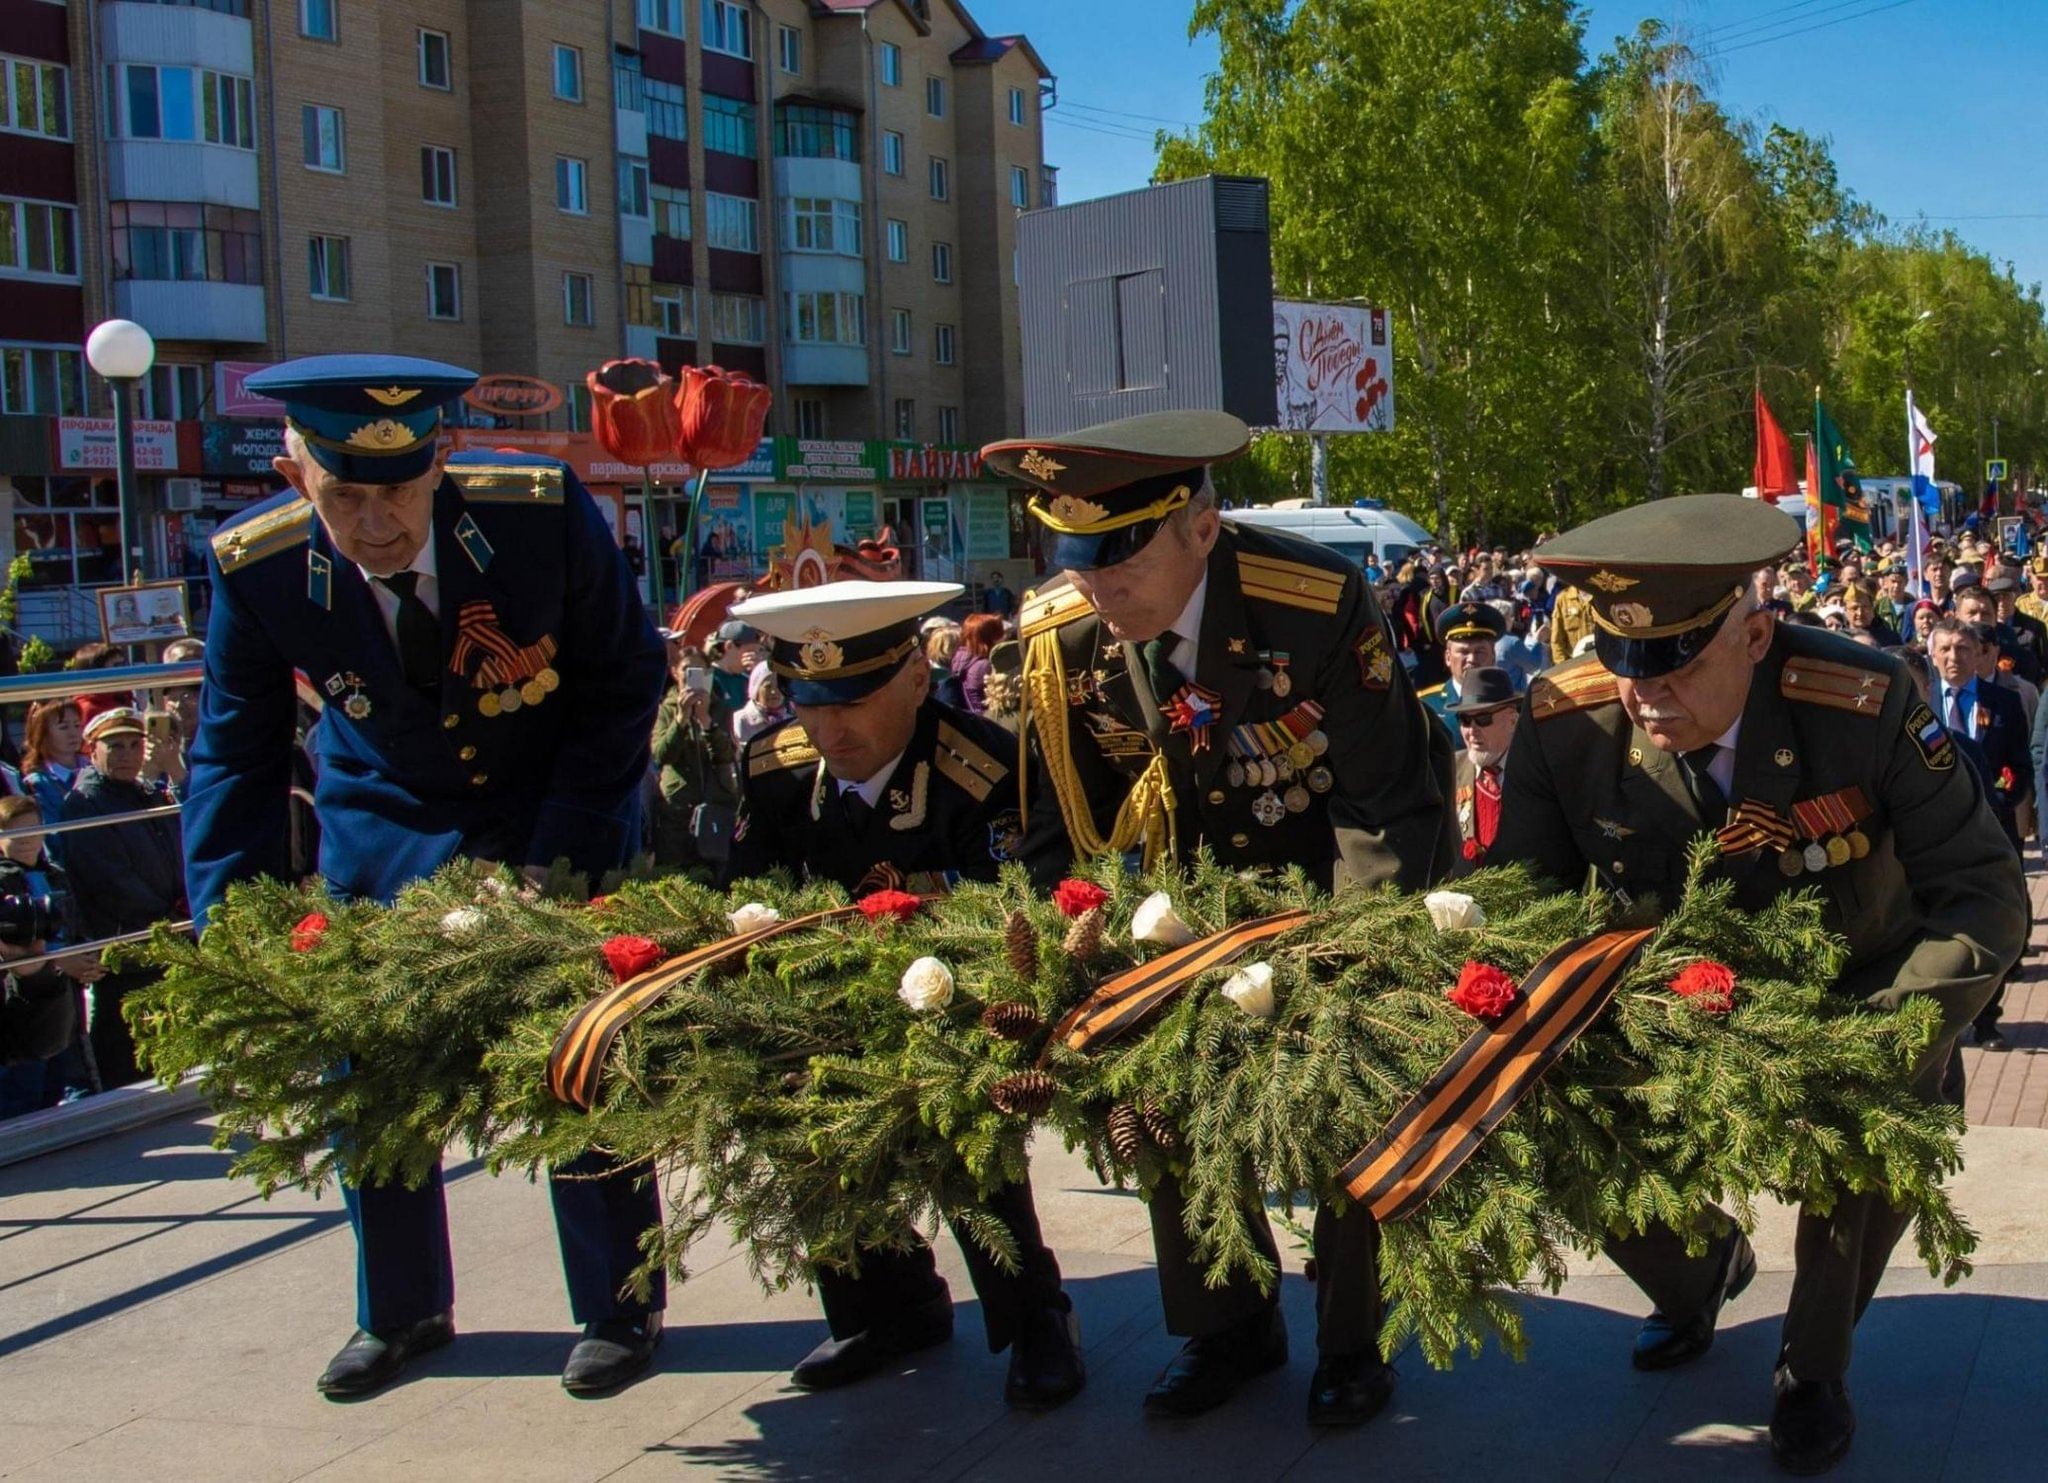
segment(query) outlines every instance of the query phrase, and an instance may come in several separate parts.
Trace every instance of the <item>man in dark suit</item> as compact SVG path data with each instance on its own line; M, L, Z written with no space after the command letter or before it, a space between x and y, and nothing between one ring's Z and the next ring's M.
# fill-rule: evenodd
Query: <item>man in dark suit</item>
M337 895L385 900L458 856L503 863L537 877L559 858L593 879L624 862L638 829L638 798L663 671L663 650L600 513L573 474L556 459L444 452L440 409L475 382L474 372L395 356L323 356L279 364L250 379L251 388L285 403L287 452L275 465L292 489L224 526L212 539L212 606L184 826L188 896L201 923L232 883L261 875L285 878L297 670L327 698L317 730L320 872ZM397 1377L412 1356L452 1340L453 1278L439 1169L421 1186L343 1188L358 1242L358 1329L318 1382L329 1397L365 1395ZM594 1154L549 1179L574 1318L585 1330L562 1375L572 1394L602 1394L643 1371L659 1339L664 1292L659 1274L646 1302L627 1293L642 1231L659 1221L652 1177L616 1175Z
M1505 764L1519 715L1519 700L1511 673L1498 667L1483 667L1467 671L1463 678L1464 696L1446 708L1449 721L1458 728L1463 745L1456 758L1454 798L1462 841L1460 875L1482 868L1499 832Z

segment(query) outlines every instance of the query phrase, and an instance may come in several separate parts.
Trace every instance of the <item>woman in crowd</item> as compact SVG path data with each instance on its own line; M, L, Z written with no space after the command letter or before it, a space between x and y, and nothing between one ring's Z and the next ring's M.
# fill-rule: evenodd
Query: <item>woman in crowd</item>
M778 680L765 660L756 664L749 680L747 703L733 717L733 732L736 743L742 747L754 736L788 718L792 713L787 703Z
M944 621L930 626L925 638L925 655L931 671L932 693L939 702L963 709L965 703L959 659L962 631L958 625Z
M1006 628L1003 618L990 614L976 614L966 619L962 626L960 645L953 661L953 669L960 677L964 708L975 714L984 714L987 708L985 688L990 671L990 654L994 646L1002 641Z
M85 762L82 756L82 716L76 700L62 699L39 702L30 707L22 767L22 791L36 800L43 820L57 820ZM48 853L61 862L61 842L53 837Z
M106 973L97 953L86 952L58 958L23 972L6 974L0 1026L0 1119L80 1098L97 1089L85 1033L84 989ZM29 832L0 842L0 960L17 960L55 950L82 938L78 909L67 875L44 855L44 835ZM44 820L35 800L23 795L0 799L0 831L36 830Z

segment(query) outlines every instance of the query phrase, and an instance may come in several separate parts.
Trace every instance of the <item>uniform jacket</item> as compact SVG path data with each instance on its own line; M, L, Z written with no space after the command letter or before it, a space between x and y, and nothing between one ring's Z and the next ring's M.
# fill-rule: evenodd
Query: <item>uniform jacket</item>
M1205 844L1227 864L1302 866L1320 883L1426 885L1448 872L1457 855L1449 740L1420 704L1396 653L1394 639L1358 569L1339 555L1297 537L1224 523L1210 558L1194 681L1220 697L1206 747L1196 748L1189 732L1172 730L1146 675L1140 645L1115 640L1064 577L1028 596L1022 615L1027 695L1037 683L1038 636L1055 633L1067 690L1064 704L1049 709L1034 698L1028 729L1034 756L1044 758L1044 728L1064 727L1075 776L1099 833L1108 836L1120 806L1156 751L1165 754L1177 801L1178 845L1184 855ZM1269 740L1280 722L1311 704L1322 709L1312 724L1328 745L1278 781L1240 779L1233 738L1263 727ZM1036 785L1026 798L1026 857L1069 850L1061 808ZM1267 815L1296 787L1299 807L1266 824L1257 817L1262 801Z
M1718 868L1735 881L1738 903L1757 908L1787 890L1819 888L1829 928L1845 936L1852 956L1838 988L1888 1008L1913 991L1938 996L1951 1031L1970 1020L2024 946L2028 913L2020 864L1987 806L1980 784L1898 660L1823 631L1781 624L1754 674L1737 744L1732 803L1751 799L1791 821L1795 804L1858 787L1872 811L1856 826L1869 846L1864 856L1789 877L1779 869L1781 852L1769 847L1724 857ZM1490 863L1524 862L1560 883L1576 887L1591 875L1643 905L1675 903L1684 878L1686 845L1725 820L1703 817L1686 785L1679 758L1658 749L1625 715L1613 678L1590 656L1552 671L1533 686L1514 737L1505 779L1503 817Z
M460 854L521 866L566 860L593 877L622 862L637 832L638 796L665 660L608 526L574 475L557 460L476 451L452 456L433 500L443 670L436 694L407 686L397 651L360 569L336 551L309 504L292 493L262 505L215 534L209 563L214 593L185 821L192 905L205 913L232 882L261 874L284 876L293 728L293 670L303 671L327 702L315 735L321 872L340 894L384 899Z
M733 880L762 876L781 866L808 878L833 880L855 895L882 889L940 892L955 879L993 881L1006 861L1021 857L1015 739L999 726L927 697L912 736L865 823L855 824L839 787L798 720L755 736L746 749L742 770L742 803L727 874ZM1048 886L1066 871L1066 859L1045 859L1036 883Z
M67 833L66 867L79 894L80 909L90 936L101 937L142 930L157 922L182 918L186 894L182 865L179 818L168 815ZM165 806L170 796L142 782L118 782L94 769L84 769L64 802L61 817L66 822Z

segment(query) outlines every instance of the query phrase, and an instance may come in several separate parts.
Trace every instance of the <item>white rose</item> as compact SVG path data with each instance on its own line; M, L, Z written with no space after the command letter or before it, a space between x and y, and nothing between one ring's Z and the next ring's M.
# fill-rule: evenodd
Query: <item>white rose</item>
M1441 890L1428 893L1423 900L1435 927L1440 931L1476 929L1484 925L1486 918L1483 909L1473 897L1459 892Z
M759 902L750 902L729 913L729 919L735 933L743 935L777 923L781 921L781 913L776 909Z
M916 960L904 971L897 995L912 1011L922 1013L942 1008L950 1002L954 993L954 976L948 967L937 958L926 956Z
M1222 995L1247 1014L1260 1018L1271 1018L1275 1012L1276 1003L1273 985L1274 971L1270 964L1262 961L1253 963L1232 975L1221 990Z
M480 902L489 899L503 898L511 893L511 889L503 879L492 876L483 878L479 883L477 898Z
M484 926L486 919L485 914L473 905L452 909L441 918L440 929L442 935L452 940L460 940L471 936Z
M1155 892L1144 900L1134 913L1131 922L1131 931L1134 942L1147 942L1169 947L1179 947L1195 941L1197 934L1175 913L1170 897L1164 892Z

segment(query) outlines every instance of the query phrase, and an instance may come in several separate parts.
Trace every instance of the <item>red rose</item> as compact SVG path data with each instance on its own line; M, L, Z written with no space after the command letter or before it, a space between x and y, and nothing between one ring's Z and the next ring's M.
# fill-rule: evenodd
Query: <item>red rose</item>
M1077 918L1105 903L1110 896L1106 890L1091 882L1073 878L1061 880L1052 893L1053 902L1064 917Z
M878 922L884 919L907 921L915 916L921 904L920 898L912 893L896 890L880 890L861 897L856 904L871 922Z
M647 937L632 935L619 935L609 938L603 945L601 951L616 980L623 982L649 970L664 959L665 952L659 943Z
M1733 1007L1736 976L1726 965L1710 960L1701 960L1689 965L1670 981L1669 987L1677 996L1691 1001L1702 1011L1715 1014L1726 1014Z
M329 926L329 920L325 914L317 911L305 915L294 926L290 935L290 947L293 952L301 953L309 951L318 945Z
M2000 791L2010 791L2016 784L2016 775L2010 766L2002 767L1995 785Z
M607 894L591 898L588 904L590 911L602 911L607 909L612 898Z
M1461 849L1463 859L1468 862L1477 862L1484 856L1484 850L1475 839L1466 839L1463 843Z
M1504 1014L1519 1000L1520 992L1514 977L1495 966L1468 960L1462 968L1457 985L1446 994L1450 1001L1475 1018L1491 1022Z

